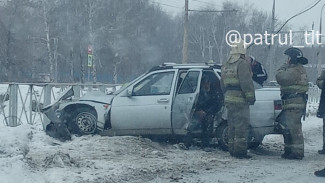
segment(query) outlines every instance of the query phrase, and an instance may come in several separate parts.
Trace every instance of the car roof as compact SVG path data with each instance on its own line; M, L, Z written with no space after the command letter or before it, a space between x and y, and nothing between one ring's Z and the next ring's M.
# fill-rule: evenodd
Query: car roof
M163 63L162 65L156 66L152 68L151 68L149 72L158 70L173 69L207 69L216 69L220 70L221 68L221 64L219 64L212 62L208 62L210 63L190 63L186 64L168 63Z

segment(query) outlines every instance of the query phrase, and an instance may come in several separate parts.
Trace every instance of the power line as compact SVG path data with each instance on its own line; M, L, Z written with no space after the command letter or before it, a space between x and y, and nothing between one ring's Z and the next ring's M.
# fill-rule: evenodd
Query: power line
M287 20L285 22L276 33L276 34L280 32L287 23L292 19L302 14L303 13L307 12L308 11L314 7L320 2L323 0L318 0L315 4L308 8L298 13Z
M207 8L202 6L196 5L192 5L191 3L191 7L197 9L205 9Z
M215 13L222 12L235 12L240 11L235 9L231 10L190 10L190 9L187 11L200 12L217 12Z
M191 0L194 1L200 2L212 5L212 3L210 3L198 0Z
M196 6L196 9L206 9L210 7L210 8L213 7L218 7L222 8L224 7L215 4L202 1L198 0L191 0L197 2L194 6ZM199 7L197 4L198 2L200 5ZM202 4L205 3L205 5Z
M215 3L206 2L199 0L192 0L194 1L204 3L210 5L217 6L218 7L222 7L222 6L214 4Z
M185 9L183 7L179 7L168 4L156 2L154 1L151 2L157 4L164 6L175 8L180 9Z
M294 18L308 11L314 7L320 2L323 0L317 0L312 6L304 10L303 10L291 17L283 23L283 24L275 34L278 34L289 21ZM254 44L252 44L247 47L249 48ZM267 39L268 39L271 37L269 36ZM264 41L264 38L263 39Z
M311 3L307 6L304 8L306 9L314 4L317 0L315 1L312 3Z

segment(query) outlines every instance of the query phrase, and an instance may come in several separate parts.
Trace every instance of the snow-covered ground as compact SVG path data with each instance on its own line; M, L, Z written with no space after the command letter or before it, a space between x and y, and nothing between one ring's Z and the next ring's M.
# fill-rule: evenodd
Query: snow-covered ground
M314 182L324 182L325 178L314 177L313 172L325 167L325 155L316 154L322 145L322 120L313 116L319 102L315 101L308 104L309 117L303 123L303 129L305 141L305 158L301 160L285 160L280 157L283 152L283 139L281 135L267 135L259 148L248 151L254 158L247 160L233 159L228 153L218 149L201 149L197 147L192 147L188 150L182 149L180 144L161 142L159 143L146 138L126 136L122 137L92 136L73 137L72 141L61 142L46 135L40 120L36 120L32 126L22 119L22 125L15 127L8 127L0 124L0 183L60 183L64 182L73 183L106 183L135 182L162 183L173 182L196 183L212 183L219 182L223 183L250 182L280 182L284 183L291 182L299 183ZM4 117L0 115L0 119L2 122Z
M325 178L314 177L313 172L325 166L325 155L319 155L316 151L322 147L322 120L314 117L309 117L303 123L303 127L305 142L305 158L301 160L286 160L279 157L283 151L283 138L279 135L270 135L265 138L262 146L248 153L254 157L248 160L234 159L226 152L216 149L203 150L197 147L193 147L188 150L184 150L177 144L155 142L146 138L126 136L122 137L92 136L73 137L72 141L60 142L46 135L42 129L42 124L29 125L25 124L16 127L0 126L0 183L33 183L37 182L46 183L60 183L65 182L78 183L82 182L93 183L128 182L148 182L152 183L169 182L209 182L213 183L218 182L291 182L300 183L325 181Z

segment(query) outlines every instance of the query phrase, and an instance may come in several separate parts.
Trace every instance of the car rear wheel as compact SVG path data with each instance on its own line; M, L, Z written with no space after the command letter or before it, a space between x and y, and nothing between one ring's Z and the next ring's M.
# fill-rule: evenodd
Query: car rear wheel
M223 123L217 128L216 133L217 133L216 135L218 140L218 144L222 150L227 151L228 151L228 127L227 123ZM253 148L257 148L261 143L260 141L257 141L255 137L250 135L248 139L248 148L253 149ZM249 134L252 134L251 130L252 130L250 126L250 130Z
M77 109L73 118L71 122L72 124L69 126L72 127L72 132L80 135L91 134L95 133L97 126L97 120L95 111L91 108L87 107L83 107L81 108L77 108Z
M257 139L252 127L250 125L249 127L249 136L248 140L249 138L248 144L248 148L251 149L257 148L262 142L263 138L261 139Z
M227 123L224 123L222 124L218 127L216 131L216 135L219 147L223 150L226 151L228 151L228 127Z

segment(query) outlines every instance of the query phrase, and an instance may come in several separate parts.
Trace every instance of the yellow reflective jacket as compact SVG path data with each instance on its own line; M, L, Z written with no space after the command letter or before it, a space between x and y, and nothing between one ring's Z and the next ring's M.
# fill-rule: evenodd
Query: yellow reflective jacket
M304 67L300 64L285 64L277 70L276 79L279 85L280 85L281 95L283 99L283 109L304 109L305 107L305 103L304 99L302 95L306 93L308 90L308 80L307 73ZM291 96L289 97L284 97L286 96Z
M221 72L221 85L224 95L224 100L225 104L254 104L255 100L255 91L252 79L252 73L250 64L241 56L239 58L238 55L233 56L231 55L227 62L222 65Z

